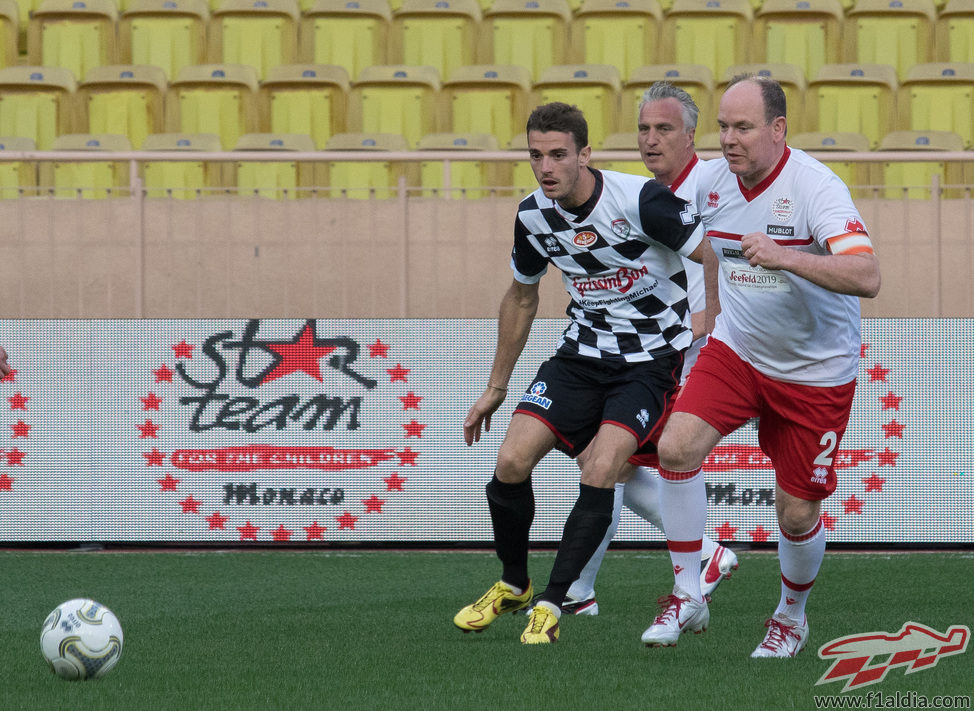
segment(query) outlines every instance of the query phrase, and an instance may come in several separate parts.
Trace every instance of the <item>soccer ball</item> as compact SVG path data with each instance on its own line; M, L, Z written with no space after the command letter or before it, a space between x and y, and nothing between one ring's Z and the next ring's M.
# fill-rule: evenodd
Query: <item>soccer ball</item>
M82 680L104 676L117 664L121 654L123 642L122 628L117 618L108 608L93 600L79 598L62 603L49 614L43 625L40 637L41 651L54 673L63 679Z

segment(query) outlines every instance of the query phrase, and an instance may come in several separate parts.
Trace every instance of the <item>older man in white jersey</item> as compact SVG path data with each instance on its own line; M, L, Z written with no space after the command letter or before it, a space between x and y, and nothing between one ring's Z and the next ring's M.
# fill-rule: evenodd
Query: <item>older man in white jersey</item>
M675 575L675 587L665 610L644 633L642 640L651 646L674 645L682 632L705 629L709 615L696 572L706 513L706 491L700 465L720 439L757 415L760 419L758 441L775 468L781 585L780 604L765 624L768 632L752 657L792 657L804 647L809 634L804 606L824 556L825 538L820 518L821 502L837 487L834 462L852 405L861 344L859 297L874 298L880 287L880 268L866 229L846 186L823 164L786 144L785 94L771 78L745 75L730 81L717 113L724 161L709 161L699 179L696 204L717 260L721 311L708 344L703 348L659 441L662 513Z

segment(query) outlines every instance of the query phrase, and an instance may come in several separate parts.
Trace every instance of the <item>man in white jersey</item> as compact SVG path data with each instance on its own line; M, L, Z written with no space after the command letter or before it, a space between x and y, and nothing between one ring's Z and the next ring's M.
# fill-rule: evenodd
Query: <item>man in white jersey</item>
M873 298L880 288L880 268L863 222L846 187L832 171L803 152L786 146L785 95L777 81L747 74L730 81L717 113L724 161L708 161L699 179L697 201L707 238L718 260L720 312L707 345L703 348L659 441L663 521L676 580L669 604L642 636L649 646L674 645L682 632L704 630L710 615L699 588L699 575L686 573L698 560L706 513L706 493L700 465L720 439L754 417L759 417L759 443L775 468L781 585L779 606L765 624L768 632L752 657L792 657L804 647L809 634L804 606L824 556L825 540L820 518L821 503L836 487L834 459L847 424L854 393L861 344L859 297Z
M475 443L506 395L508 381L528 336L537 309L540 280L550 263L559 269L571 300L567 310L569 321L553 357L544 362L516 408L486 492L502 577L480 599L457 612L453 623L463 631L482 631L500 615L530 605L532 589L527 566L529 534L534 514L531 470L555 447L573 457L586 450L578 498L567 520L547 586L533 609L520 641L527 644L545 644L558 640L560 608L569 587L602 540L612 517L614 487L629 458L638 452L652 452L664 413L673 403L685 349L692 342L683 255L700 262L704 250L698 216L690 205L660 184L639 176L590 169L587 123L578 108L557 102L536 107L526 125L531 166L541 187L518 204L511 264L515 277L500 306L495 356L485 391L469 411L463 427L467 445Z

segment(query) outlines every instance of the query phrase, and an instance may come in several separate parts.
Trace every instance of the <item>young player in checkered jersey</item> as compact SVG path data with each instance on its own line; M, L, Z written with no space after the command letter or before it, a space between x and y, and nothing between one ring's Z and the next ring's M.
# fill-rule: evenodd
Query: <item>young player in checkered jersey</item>
M590 169L587 123L578 108L557 102L536 107L527 121L529 158L540 187L518 204L511 264L515 277L501 303L495 356L485 391L470 410L463 424L465 443L474 444L507 394L507 383L528 336L537 309L540 280L550 264L559 269L571 300L567 310L569 321L553 357L544 362L514 411L486 492L496 551L502 565L502 577L480 599L457 612L453 623L463 631L482 631L501 614L529 606L533 592L527 564L529 537L535 506L530 474L538 462L555 447L573 457L587 448L577 500L567 520L547 586L533 609L520 641L527 644L551 643L558 639L560 608L569 587L600 544L611 521L615 485L629 458L640 451L654 451L657 428L676 391L684 351L692 342L683 255L700 262L703 250L699 221L692 207L659 183L633 175Z
M792 657L805 646L808 636L805 604L824 557L825 539L820 517L821 502L836 489L834 461L851 409L861 348L859 297L873 298L880 290L880 267L862 220L845 185L823 164L786 144L786 105L783 89L771 78L746 75L731 80L720 102L718 121L724 160L708 161L698 181L696 204L718 263L720 310L713 333L699 355L659 441L661 511L675 574L675 586L666 608L642 636L649 646L674 645L681 632L704 630L710 617L696 574L687 574L698 559L707 503L701 463L720 439L759 415L759 443L775 468L781 578L780 600L752 657Z

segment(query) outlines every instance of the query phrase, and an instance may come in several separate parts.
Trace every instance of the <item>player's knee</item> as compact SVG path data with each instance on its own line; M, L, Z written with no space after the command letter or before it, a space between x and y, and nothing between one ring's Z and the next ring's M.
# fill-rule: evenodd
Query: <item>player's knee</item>
M499 481L510 484L514 484L522 482L530 476L532 467L531 463L523 457L518 455L516 451L509 447L502 446L498 454L495 471L495 474Z
M691 471L700 465L696 460L696 455L679 435L675 429L667 426L661 435L657 445L658 455L661 467L672 471Z
M820 502L803 500L788 496L788 501L778 506L778 520L779 526L784 533L790 536L801 536L806 534L816 526L820 513Z

